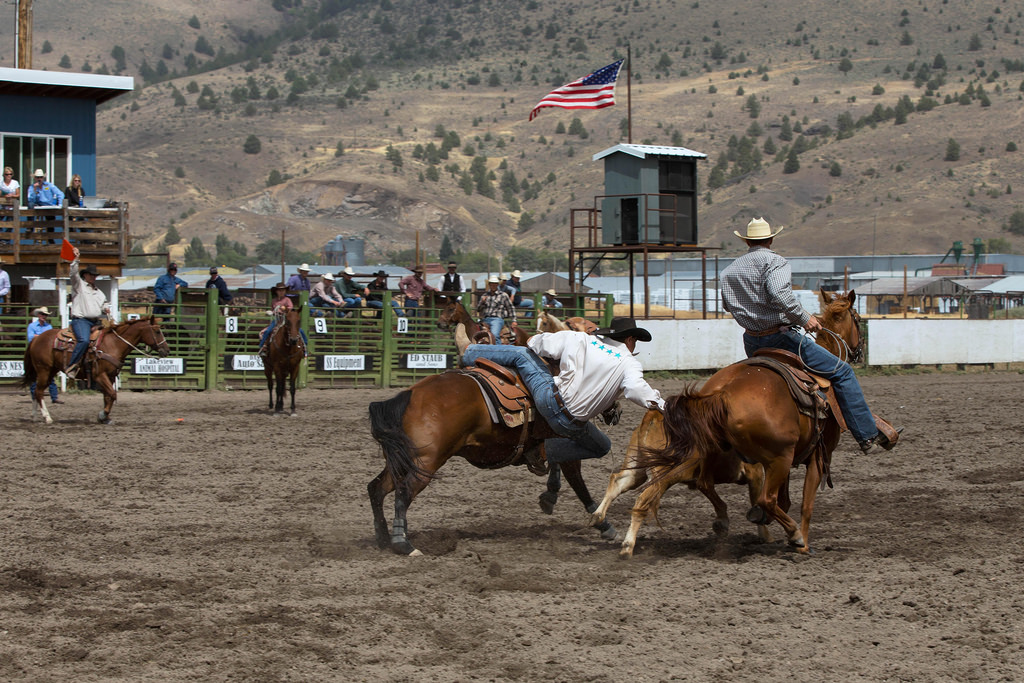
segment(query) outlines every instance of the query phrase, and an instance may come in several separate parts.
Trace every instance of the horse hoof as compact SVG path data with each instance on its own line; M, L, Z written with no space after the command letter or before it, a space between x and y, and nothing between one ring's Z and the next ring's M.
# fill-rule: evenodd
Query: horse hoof
M550 492L544 492L539 497L539 505L543 513L550 515L553 514L554 508L557 501L558 495Z
M729 530L729 520L720 520L716 519L712 524L712 528L714 533L719 536L724 536L728 534Z
M407 541L391 542L391 550L396 554L406 556L416 556L423 555L419 551Z
M600 535L602 539L610 541L615 541L617 534L617 532L614 526L610 523L604 523L606 524L596 527L601 531Z
M767 514L764 509L757 505L755 505L750 508L746 514L746 519L750 522L757 525L765 525L770 521Z
M296 417L298 416L297 412L293 412L288 416L292 417Z
M619 558L623 560L628 560L632 558L633 552L633 547L631 546L628 547L624 546L619 550Z

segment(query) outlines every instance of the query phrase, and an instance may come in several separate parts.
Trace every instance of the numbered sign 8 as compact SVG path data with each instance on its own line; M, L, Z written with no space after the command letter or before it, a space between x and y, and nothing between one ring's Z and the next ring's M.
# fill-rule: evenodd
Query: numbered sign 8
M238 324L238 318L234 316L225 318L225 332L228 334L233 334L237 333L239 329Z

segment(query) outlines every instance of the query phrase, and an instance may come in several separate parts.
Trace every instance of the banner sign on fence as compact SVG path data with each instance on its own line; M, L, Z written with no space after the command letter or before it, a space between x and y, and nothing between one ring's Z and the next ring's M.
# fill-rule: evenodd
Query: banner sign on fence
M449 367L449 356L446 354L420 354L413 353L405 355L405 367L409 369L445 369Z
M232 355L225 358L225 368L231 370L252 371L263 370L263 360L257 355Z
M7 378L18 378L23 376L24 372L24 361L20 359L18 360L0 360L0 377Z
M372 360L367 355L323 355L317 357L317 366L319 370L326 371L364 371L372 368Z
M185 358L160 358L154 357L152 358L135 358L132 372L137 375L146 374L184 374L185 370Z

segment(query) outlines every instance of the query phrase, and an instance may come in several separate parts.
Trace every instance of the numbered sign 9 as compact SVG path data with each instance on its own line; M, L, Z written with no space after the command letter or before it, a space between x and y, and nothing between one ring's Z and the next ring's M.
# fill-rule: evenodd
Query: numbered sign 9
M238 318L234 316L225 318L225 332L228 334L233 334L238 333Z
M314 318L314 324L315 332L319 334L326 334L328 331L326 318Z

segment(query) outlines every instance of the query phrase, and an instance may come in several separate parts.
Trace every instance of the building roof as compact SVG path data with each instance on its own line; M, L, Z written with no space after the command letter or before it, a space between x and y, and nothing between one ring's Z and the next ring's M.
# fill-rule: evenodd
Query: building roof
M104 102L134 89L134 79L129 77L68 72L58 72L0 67L0 94L42 97L57 97L79 99L90 99L98 103Z
M967 290L964 286L957 283L955 279L946 277L895 277L891 278L882 278L866 283L858 285L856 289L857 293L862 296L900 296L905 293L909 296L952 296Z
M978 291L996 294L1019 293L1024 292L1024 276L1020 275L1010 276L1000 279L985 287L979 289Z
M621 143L593 155L592 160L596 161L614 153L620 152L643 159L649 156L667 156L693 158L707 158L706 154L681 147L677 147L653 145L642 145Z

